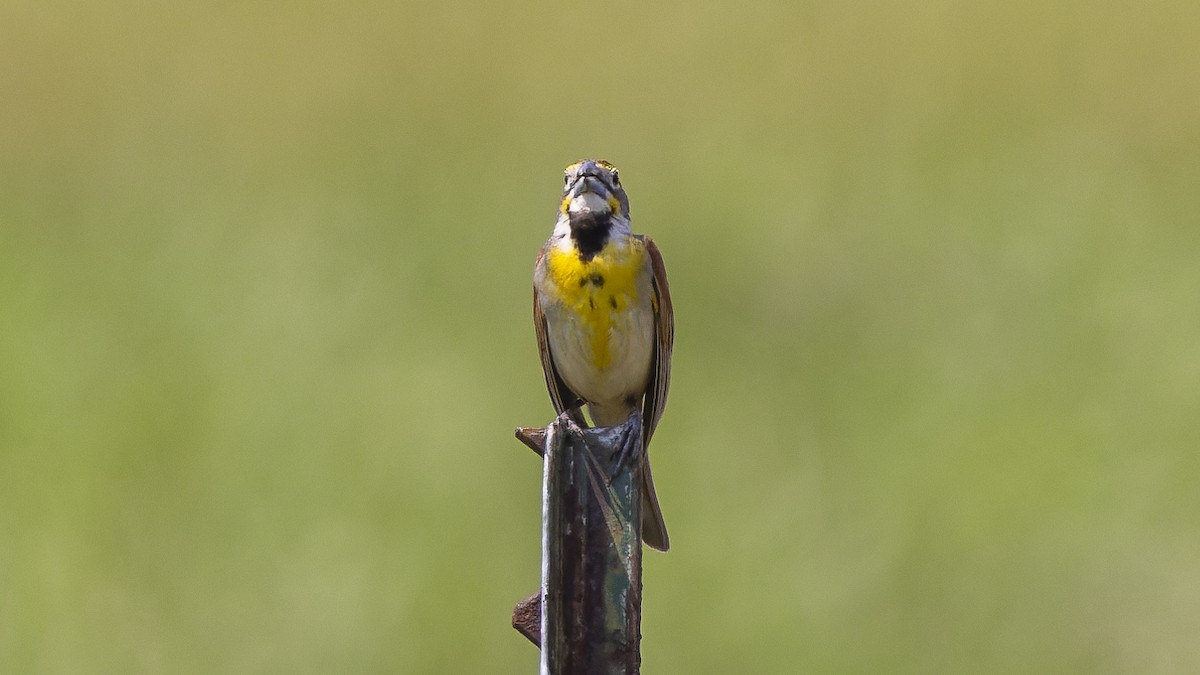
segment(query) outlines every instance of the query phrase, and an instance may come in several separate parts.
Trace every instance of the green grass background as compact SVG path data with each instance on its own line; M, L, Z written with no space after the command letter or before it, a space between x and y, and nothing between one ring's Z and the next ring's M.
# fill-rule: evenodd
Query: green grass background
M0 7L0 672L17 673L532 673L537 652L508 626L511 607L538 585L540 466L510 431L551 418L530 326L532 258L551 228L564 165L587 155L620 165L637 229L656 236L669 266L678 320L672 400L651 451L675 550L646 556L643 661L651 673L1184 673L1200 671L1200 8L1195 2L834 3L57 2L11 0Z

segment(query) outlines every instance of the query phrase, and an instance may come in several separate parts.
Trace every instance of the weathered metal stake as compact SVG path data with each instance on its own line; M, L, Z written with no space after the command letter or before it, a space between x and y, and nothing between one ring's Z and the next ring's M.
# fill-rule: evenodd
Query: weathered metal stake
M640 671L641 552L641 503L640 448L621 466L613 467L613 460L629 432L628 424L610 428L581 429L564 414L545 429L517 429L517 437L544 456L543 493L542 592L525 600L514 609L513 626L534 641L534 618L538 618L535 643L541 646L541 672L545 675L603 674L634 675Z

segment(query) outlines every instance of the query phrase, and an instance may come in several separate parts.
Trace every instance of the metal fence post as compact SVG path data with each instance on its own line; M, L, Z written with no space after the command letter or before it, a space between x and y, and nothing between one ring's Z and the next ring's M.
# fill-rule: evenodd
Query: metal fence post
M545 429L519 429L516 436L543 456L542 591L518 605L513 615L513 626L541 646L541 672L545 675L601 674L630 675L640 671L641 560L641 505L640 446L632 459L615 468L612 460L629 431L627 425L583 430L563 415Z

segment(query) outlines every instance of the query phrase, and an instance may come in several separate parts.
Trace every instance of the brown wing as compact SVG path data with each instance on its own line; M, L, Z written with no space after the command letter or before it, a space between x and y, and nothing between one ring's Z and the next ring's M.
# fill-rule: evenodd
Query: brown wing
M568 410L572 411L572 418L582 425L582 418L579 408L582 402L581 398L569 388L557 371L550 348L546 321L536 287L535 286L533 307L535 328L540 358L548 391L556 412L560 414ZM538 256L537 265L541 265L544 254L544 249Z
M674 328L673 308L663 260L658 248L651 237L643 235L642 238L649 256L652 274L653 301L656 323L656 342L650 382L643 403L644 435L644 447L648 447L650 439L663 414L669 390Z
M643 483L642 527L643 541L650 546L666 552L670 546L669 539L663 516L654 485L647 451L650 440L664 411L669 388L674 326L673 308L663 260L657 247L650 237L642 236L651 265L653 294L652 301L656 324L656 340L650 382L643 400L643 460L642 471Z

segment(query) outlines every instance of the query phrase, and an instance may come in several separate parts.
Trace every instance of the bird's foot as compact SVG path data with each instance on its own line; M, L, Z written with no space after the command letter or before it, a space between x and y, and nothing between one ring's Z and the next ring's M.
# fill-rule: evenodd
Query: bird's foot
M577 417L582 418L578 408L570 409L563 412L557 417L556 422L562 424L568 432L584 437L584 429L577 421Z
M624 424L624 428L613 459L610 474L615 476L622 470L627 468L639 455L642 450L641 446L642 440L642 415L640 410L635 409Z

